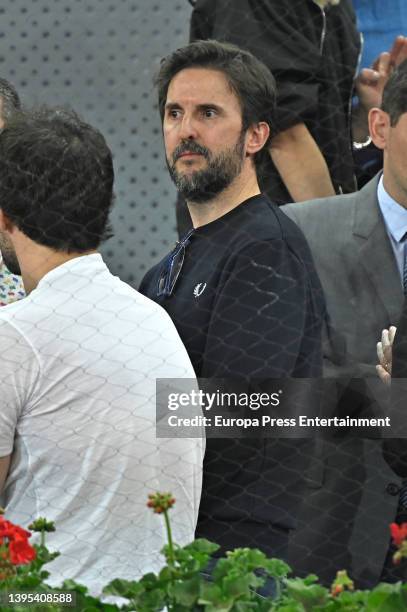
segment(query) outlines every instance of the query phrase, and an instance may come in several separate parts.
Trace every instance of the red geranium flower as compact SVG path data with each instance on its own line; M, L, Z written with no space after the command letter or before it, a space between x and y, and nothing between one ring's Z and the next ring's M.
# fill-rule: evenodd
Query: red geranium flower
M27 539L19 538L11 540L9 544L9 548L10 560L13 565L20 565L29 563L34 560L36 556L36 552L34 548L28 543Z
M0 545L5 547L8 543L8 555L11 564L15 565L26 564L35 559L36 555L35 549L29 544L28 540L31 535L31 533L5 519L0 515ZM2 558L5 558L4 553Z
M396 546L400 546L407 537L407 523L401 523L400 525L396 523L392 523L390 526L391 535L393 539L393 541Z
M5 538L3 537L8 537L12 536L14 529L13 531L14 526L11 522L7 520L2 516L0 516L0 537Z

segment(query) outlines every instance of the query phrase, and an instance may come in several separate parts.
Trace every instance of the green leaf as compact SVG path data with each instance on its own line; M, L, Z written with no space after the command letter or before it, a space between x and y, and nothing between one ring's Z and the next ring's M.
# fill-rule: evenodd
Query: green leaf
M267 559L263 567L267 571L269 575L277 579L285 578L292 571L289 565L282 561L278 559L273 558L271 559Z
M278 612L305 612L305 608L304 607L300 602L291 601L286 603L280 604L277 608L271 607L269 611L278 610Z
M157 576L153 573L150 573L143 575L139 582L141 584L146 588L146 590L153 588L158 585L157 584L158 580Z
M145 587L140 582L130 581L119 579L115 579L103 588L103 593L110 595L119 596L128 599L134 598L144 591Z
M157 588L150 591L146 591L142 593L137 597L133 598L136 605L135 608L138 612L159 612L164 609L167 603L166 593L161 589Z
M229 601L220 602L220 601L213 604L208 604L205 608L205 612L228 612L232 609L234 604L233 601Z
M197 539L183 548L188 551L193 552L203 553L211 555L218 550L219 550L220 546L208 540L204 539Z
M220 586L213 583L207 583L203 582L201 585L201 592L197 603L204 606L205 612L228 612L234 608L235 599L229 596L223 592Z
M250 597L252 593L249 588L253 582L253 578L257 580L253 573L251 576L250 574L246 576L239 576L241 575L233 576L233 575L225 577L222 582L222 591L224 595L231 598L236 599L243 596Z
M177 581L172 587L169 587L168 591L170 595L180 605L189 607L193 606L196 602L200 594L200 590L201 580L199 576L196 576L188 580Z
M75 591L76 593L87 594L88 590L89 589L85 586L76 582L73 580L67 579L62 583L62 587L60 587L64 590Z
M311 585L318 582L319 580L318 576L314 574L309 574L303 579L303 583L306 585Z
M369 594L366 601L366 612L405 612L406 606L401 587L401 583L391 584L385 583L381 583L374 589Z
M174 571L173 569L168 567L169 566L165 566L160 572L158 576L158 581L161 586L162 586L171 581L174 579ZM176 572L176 575L178 575L178 572Z
M238 548L233 551L229 551L227 554L227 558L232 561L241 564L243 563L252 567L253 568L259 568L263 567L267 559L266 555L258 549Z
M328 590L324 587L318 584L307 584L304 580L297 578L293 579L287 579L285 583L288 595L292 597L296 601L302 603L306 609L312 609L312 607L320 606L327 602L329 595Z

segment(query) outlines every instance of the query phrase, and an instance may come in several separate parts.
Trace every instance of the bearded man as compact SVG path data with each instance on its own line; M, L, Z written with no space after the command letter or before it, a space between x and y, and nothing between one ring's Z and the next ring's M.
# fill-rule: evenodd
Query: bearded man
M187 203L194 226L176 245L171 253L147 273L139 290L164 307L170 315L187 350L198 377L235 379L248 383L258 380L292 377L308 378L321 375L321 330L325 314L324 299L305 239L296 226L260 192L255 166L266 153L274 118L275 82L267 67L249 53L234 46L213 41L198 41L178 50L164 60L157 78L159 107L163 124L164 141L169 172L177 188ZM241 546L256 546L268 554L285 556L289 533L295 527L306 453L304 445L287 440L229 439L207 439L203 489L197 535L216 541L225 549Z

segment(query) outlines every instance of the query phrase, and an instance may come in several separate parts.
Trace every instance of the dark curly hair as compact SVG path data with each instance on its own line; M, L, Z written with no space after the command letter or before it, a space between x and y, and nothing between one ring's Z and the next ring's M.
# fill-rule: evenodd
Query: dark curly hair
M60 108L45 108L13 114L0 135L0 207L7 216L23 233L36 242L59 251L70 252L83 252L97 248L101 241L111 236L108 220L113 201L113 188L114 174L111 151L101 133L83 121L72 111Z

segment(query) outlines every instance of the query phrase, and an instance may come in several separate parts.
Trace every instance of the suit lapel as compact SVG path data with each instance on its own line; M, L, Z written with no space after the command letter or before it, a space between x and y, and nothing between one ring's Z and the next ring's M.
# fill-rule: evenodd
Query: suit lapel
M399 273L392 248L379 207L377 196L377 187L380 176L376 176L373 180L368 183L361 191L356 194L354 205L354 212L353 231L354 237L357 242L360 254L360 261L376 290L377 294L389 316L389 323L393 324L397 322L400 316L403 302L403 295Z

